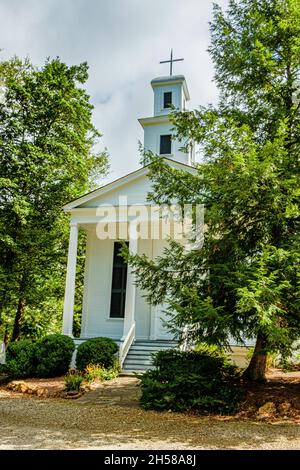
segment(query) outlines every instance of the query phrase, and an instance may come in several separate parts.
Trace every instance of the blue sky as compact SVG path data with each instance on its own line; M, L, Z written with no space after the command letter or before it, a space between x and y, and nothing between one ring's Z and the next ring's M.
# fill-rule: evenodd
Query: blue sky
M87 61L90 67L90 75L87 87L94 107L93 119L96 126L103 134L101 146L106 147L110 155L110 174L106 180L111 180L136 169L139 165L138 140L143 141L143 134L137 118L151 116L153 112L153 94L150 84L151 79L157 76L168 74L168 64L160 65L159 61L168 58L172 47L176 57L184 57L185 60L174 65L174 73L185 74L191 97L189 104L190 109L216 101L217 93L213 78L213 67L207 51L209 43L209 27L208 23L211 18L213 1L207 0L0 0L0 58L4 59L16 55L22 57L29 56L35 65L41 65L47 57L59 57L69 65ZM217 0L216 3L226 8L229 0Z

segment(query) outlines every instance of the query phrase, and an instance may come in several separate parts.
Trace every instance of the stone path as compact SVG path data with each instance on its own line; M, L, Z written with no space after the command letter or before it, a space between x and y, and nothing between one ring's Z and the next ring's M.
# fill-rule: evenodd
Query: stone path
M118 378L99 384L96 389L90 391L80 398L76 400L76 403L81 404L91 404L107 406L108 405L116 405L130 407L139 407L139 398L140 394L139 379L133 376L120 376Z

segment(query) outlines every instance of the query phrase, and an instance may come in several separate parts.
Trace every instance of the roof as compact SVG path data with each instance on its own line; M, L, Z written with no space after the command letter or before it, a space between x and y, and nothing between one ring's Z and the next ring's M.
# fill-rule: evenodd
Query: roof
M151 84L154 84L162 82L177 81L184 81L185 79L184 75L170 75L166 76L163 76L152 79Z
M83 204L108 192L122 186L127 183L131 182L140 177L149 173L150 169L150 164L147 165L136 170L100 187L73 200L72 200L63 206L63 211L67 212L75 208L79 205ZM193 172L197 170L195 168L185 164L168 158L163 158L167 163L174 167L180 167L177 169L182 169L186 171Z
M148 117L144 118L139 118L138 120L142 127L149 125L157 124L170 123L170 113L162 115Z

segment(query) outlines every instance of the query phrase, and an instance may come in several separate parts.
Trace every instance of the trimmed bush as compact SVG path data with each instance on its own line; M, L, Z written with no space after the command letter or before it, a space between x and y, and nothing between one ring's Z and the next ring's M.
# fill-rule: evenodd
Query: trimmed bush
M4 364L0 363L0 374L8 374L8 369L6 364Z
M74 341L68 336L57 334L52 334L43 338L36 343L35 353L36 355L36 375L39 377L51 377L64 375L68 372L75 347Z
M115 366L116 359L115 355L118 350L118 346L112 339L104 337L90 339L79 345L77 352L76 361L76 366L78 370L83 371L90 365L100 365L105 369L109 369Z
M225 355L216 349L201 345L197 351L183 352L175 349L157 352L154 356L153 363L156 369L147 371L142 377L141 385L142 389L141 404L146 409L182 411L189 410L222 414L233 413L242 397L240 383L240 374L237 368L229 362Z
M26 339L10 343L7 348L6 353L6 366L8 374L14 378L20 378L31 377L35 375L36 366L36 362L35 351L36 344L31 341L27 339Z

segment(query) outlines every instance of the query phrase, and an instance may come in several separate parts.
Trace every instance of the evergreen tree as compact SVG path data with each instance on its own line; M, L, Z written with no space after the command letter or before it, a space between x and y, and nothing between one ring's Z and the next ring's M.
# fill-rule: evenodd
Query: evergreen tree
M238 341L256 337L255 351L245 375L252 380L264 380L267 353L274 351L286 354L290 352L294 341L300 337L299 209L300 183L299 159L300 151L300 99L298 80L300 68L300 0L231 0L226 13L218 6L214 6L214 16L211 25L211 42L210 53L215 66L215 78L220 94L218 105L187 112L175 113L173 117L178 139L192 138L201 145L203 160L197 167L196 175L172 169L156 156L146 154L145 159L151 163L151 177L154 186L150 197L156 204L172 202L205 204L205 230L204 246L197 250L187 251L174 240L159 259L151 260L144 256L130 256L129 261L134 267L139 285L145 290L148 301L152 303L168 302L171 316L170 325L176 332L188 324L191 339L226 346L232 338Z

